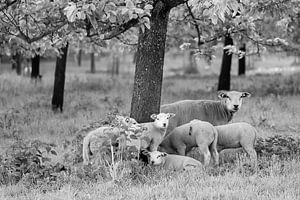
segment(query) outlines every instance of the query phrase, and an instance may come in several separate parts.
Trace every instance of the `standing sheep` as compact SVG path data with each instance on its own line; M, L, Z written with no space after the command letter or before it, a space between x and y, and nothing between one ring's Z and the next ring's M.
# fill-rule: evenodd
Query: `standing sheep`
M212 155L215 164L218 165L219 161L219 157L217 147L218 134L214 126L208 122L203 121L199 120L193 120L190 122L177 127L168 135L165 138L162 142L159 147L159 151L163 151L169 153L183 155L185 155L195 147L198 147L199 151L204 157L204 165L208 165L210 161L211 155Z
M209 122L214 125L220 125L227 124L232 118L235 112L239 110L242 104L242 99L246 97L251 97L250 93L246 92L230 91L219 91L218 96L221 100L220 101L206 100L186 100L178 101L173 103L167 104L161 106L161 112L171 112L177 115L171 119L167 131L167 135L176 127L189 122L194 119L198 119L200 120Z
M141 125L147 130L142 133L141 140L141 149L146 149L152 152L153 151L157 151L158 145L162 142L164 138L169 124L169 120L175 116L175 114L171 113L160 113L158 114L153 114L149 117L154 120L153 122L141 123Z
M95 152L106 142L110 139L114 137L119 137L122 131L133 131L142 130L142 129L141 125L137 123L135 119L127 117L120 116L116 116L117 126L115 127L109 126L105 126L101 127L89 132L84 138L83 141L83 164L86 165L88 164L90 159L90 155L91 155Z
M238 148L242 147L247 153L250 157L251 161L253 161L256 166L257 158L257 154L254 148L254 146L256 139L257 132L255 128L251 125L247 123L243 122L237 122L239 123L234 123L225 125L215 126L216 129L218 133L218 147L217 147L219 152L224 149L237 148Z

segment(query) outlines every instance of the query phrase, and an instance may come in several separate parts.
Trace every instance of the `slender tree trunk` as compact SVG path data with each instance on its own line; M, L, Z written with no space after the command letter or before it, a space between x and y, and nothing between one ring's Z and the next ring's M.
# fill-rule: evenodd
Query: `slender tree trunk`
M91 52L90 54L90 58L91 62L90 65L91 69L91 73L95 73L95 59L94 52Z
M62 53L60 57L58 56L56 60L55 77L54 83L54 87L52 101L52 110L54 111L58 111L62 112L63 110L64 89L65 81L65 75L67 59L68 43L65 47L61 48L61 51Z
M188 65L186 69L185 68L185 73L188 74L198 74L198 71L196 61L194 57L194 51L190 50L188 53Z
M222 62L220 75L219 77L218 90L230 90L230 76L231 68L232 54L228 54L228 49L224 49L223 53L223 57ZM224 47L228 45L233 45L233 41L229 33L228 35L225 35L224 43Z
M32 79L36 79L40 78L40 55L36 55L32 58L31 59L31 77Z
M22 58L20 53L16 53L16 54L12 56L13 64L12 62L12 67L13 71L15 68L17 75L21 75L22 73L22 63L21 65Z
M82 55L82 49L80 49L77 54L77 64L80 68L81 65Z
M239 76L247 74L246 73L246 57L244 56L241 58L239 58L238 67L238 74ZM240 48L240 51L246 52L246 45L244 42Z
M116 75L117 77L119 74L119 70L120 60L119 55L113 55L112 58L112 76Z
M144 33L141 29L139 34L138 49L138 55L137 53L133 95L131 105L131 117L135 118L139 122L147 122L151 120L150 115L154 113L159 113L160 111L161 90L162 86L163 70L165 51L165 46L167 27L168 19L170 8L167 7L162 1L158 1L154 6L150 19L151 30L145 29Z

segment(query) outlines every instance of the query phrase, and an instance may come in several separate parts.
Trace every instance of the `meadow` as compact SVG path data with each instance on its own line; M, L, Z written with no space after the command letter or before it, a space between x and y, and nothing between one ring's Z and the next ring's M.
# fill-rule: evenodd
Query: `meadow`
M114 171L102 166L88 168L81 166L80 147L82 138L78 132L91 123L103 121L109 113L129 114L133 84L133 64L125 58L122 62L121 74L117 77L113 77L105 72L106 66L110 64L105 59L98 63L99 69L96 74L87 73L88 69L88 62L84 62L82 68L69 61L67 69L64 106L64 113L52 113L51 108L51 102L53 81L53 62L43 62L41 71L43 75L42 82L34 83L28 77L16 76L13 72L3 71L0 75L0 180L0 199L11 200L19 199L23 200L42 199L118 199L300 199L300 141L299 137L300 129L300 74L295 73L287 75L273 74L259 74L243 77L232 76L232 90L248 91L253 95L244 101L241 109L234 117L233 122L244 121L249 123L256 127L260 138L257 148L259 152L259 165L257 172L247 165L248 159L244 154L237 157L234 162L225 163L217 167L209 167L186 172L171 172L163 170L158 167L143 167L137 163L122 163L120 167ZM217 83L218 61L209 69L199 67L201 75L190 75L172 74L172 68L176 68L176 62L185 65L169 57L166 62L166 71L163 84L162 103L172 102L182 99L217 99L216 91ZM257 69L267 66L281 67L277 59L271 63L269 57L257 64ZM288 60L282 59L282 66L287 66ZM35 161L35 166L29 164L37 158L43 161ZM18 164L12 155L20 157ZM24 168L32 171L26 175ZM116 175L112 182L112 174ZM60 172L63 167L65 171Z

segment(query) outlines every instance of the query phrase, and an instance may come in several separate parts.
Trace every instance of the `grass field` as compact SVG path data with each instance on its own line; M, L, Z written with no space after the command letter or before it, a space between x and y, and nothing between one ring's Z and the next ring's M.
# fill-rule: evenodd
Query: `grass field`
M27 176L23 177L17 184L0 186L0 199L14 200L19 199L58 199L187 199L300 199L300 156L283 157L278 156L266 157L260 157L259 162L260 167L256 173L246 165L247 159L242 156L234 163L227 163L215 168L210 167L189 172L169 172L156 168L142 168L138 166L124 166L118 174L118 181L112 182L110 176L101 178L97 170L90 172L85 171L79 164L70 167L73 171L69 173L60 173L56 181L45 180L33 184ZM76 144L72 144L65 148L64 142L73 140L76 136L76 132L89 123L104 119L107 113L117 111L123 114L129 113L133 82L133 76L129 61L123 61L124 66L128 65L128 73L123 72L118 78L109 76L103 72L94 74L87 73L88 67L69 66L66 79L64 112L60 114L54 114L51 110L51 103L53 80L53 68L49 62L42 66L43 79L41 83L35 84L26 77L19 77L9 72L3 72L0 77L0 151L3 159L5 154L16 141L35 140L57 145L54 148L57 155L47 155L52 160L44 163L53 164L59 163L68 164L65 157L66 152L73 153L72 149ZM252 97L245 100L241 109L234 117L233 122L244 121L254 125L258 130L259 136L264 138L280 135L291 136L298 139L300 132L300 74L284 75L273 74L244 77L232 77L232 89L250 92ZM205 76L165 76L162 95L162 104L182 99L216 99L217 76L213 73L209 73ZM0 179L8 178L3 175L4 167L0 165ZM167 61L167 70L172 65L172 61ZM289 62L283 59L283 65ZM274 65L267 60L268 65ZM214 67L212 71L217 71Z

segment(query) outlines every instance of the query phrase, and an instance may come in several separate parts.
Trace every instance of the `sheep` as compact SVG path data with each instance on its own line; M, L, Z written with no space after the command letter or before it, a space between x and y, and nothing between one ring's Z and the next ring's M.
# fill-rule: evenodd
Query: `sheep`
M204 156L203 164L206 166L209 164L211 156L212 155L215 165L218 165L219 161L219 157L217 149L217 145L218 135L217 131L213 125L208 122L203 121L199 120L193 120L190 122L177 127L168 135L165 138L159 146L159 151L163 151L169 153L183 155L185 155L195 147L198 147L200 154Z
M231 124L215 126L216 129L218 133L218 140L217 144L218 152L219 152L225 149L229 149L238 148L242 147L246 152L249 156L252 162L257 163L257 154L254 148L254 145L256 141L257 134L257 130L251 125L245 122L239 122L235 123L231 123Z
M115 119L116 121L116 126L114 127L110 126L106 126L100 127L92 131L91 131L84 137L83 142L83 148L82 152L83 156L83 164L86 165L89 163L90 159L90 155L102 146L106 142L108 142L111 138L115 137L119 137L121 132L124 131L137 131L142 130L142 129L141 125L137 123L135 119L127 117L119 116L117 115Z
M169 120L175 116L175 114L171 113L161 113L157 114L153 114L149 117L154 120L153 122L141 123L141 127L142 126L147 130L143 132L141 138L140 136L141 142L141 149L147 149L150 151L156 151L159 145L162 141L165 136L166 132L169 122Z
M231 120L233 116L241 107L243 98L252 96L249 92L227 91L219 91L218 94L220 101L206 100L183 100L168 104L162 105L160 111L163 112L171 112L177 115L171 119L167 131L167 135L176 127L189 122L194 119L198 119L200 120L209 122L214 125L221 125L226 124Z
M162 165L164 169L178 171L184 170L188 170L202 167L202 163L197 160L190 157L178 155L170 154L163 152L156 151L150 152L145 151L144 154L149 156L150 164L155 165Z

